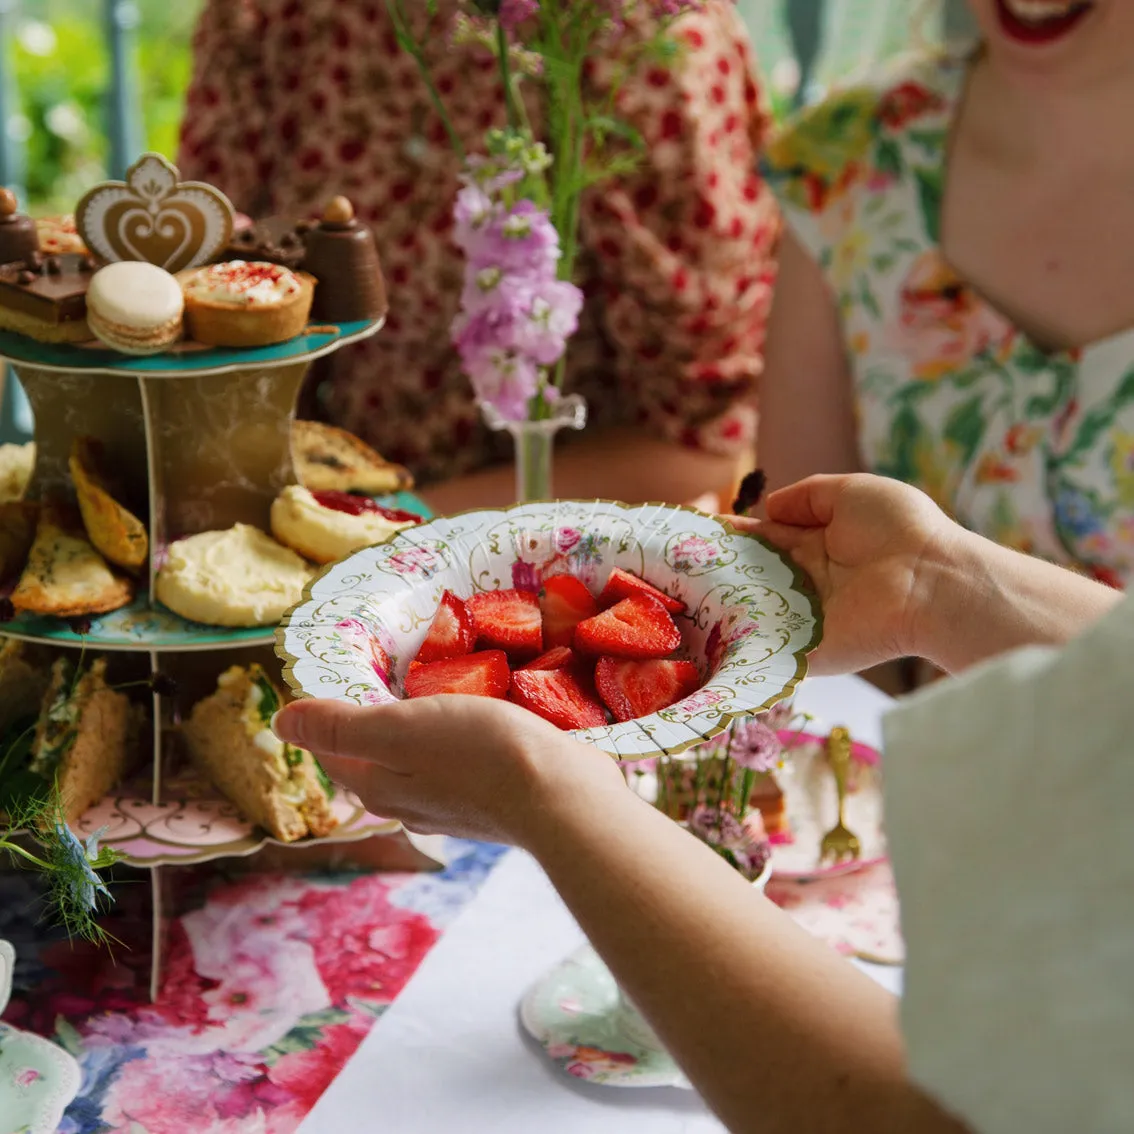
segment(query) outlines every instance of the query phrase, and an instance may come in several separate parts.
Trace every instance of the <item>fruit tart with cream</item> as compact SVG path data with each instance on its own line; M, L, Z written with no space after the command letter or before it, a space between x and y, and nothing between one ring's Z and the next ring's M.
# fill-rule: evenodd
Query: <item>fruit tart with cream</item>
M315 286L314 277L282 266L265 262L233 260L179 273L185 304L184 320L188 337L202 344L225 347L259 347L287 341L301 334L308 322Z
M276 539L312 562L323 564L334 562L362 548L387 541L397 531L420 523L422 518L412 513L381 506L368 497L333 491L311 491L299 485L293 485L284 489L273 503L271 511L271 530Z

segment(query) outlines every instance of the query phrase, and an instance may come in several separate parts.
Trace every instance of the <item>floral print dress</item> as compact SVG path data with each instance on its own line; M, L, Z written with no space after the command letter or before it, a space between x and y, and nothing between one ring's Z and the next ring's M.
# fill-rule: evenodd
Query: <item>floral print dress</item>
M907 62L881 82L847 89L806 112L767 147L764 169L792 230L818 262L838 303L855 389L862 467L919 486L967 527L1004 544L1080 570L1118 587L1134 576L1134 328L1079 350L1043 351L952 271L939 249L939 235L948 133L962 94L969 57L938 56Z
M320 210L334 193L344 193L376 234L391 295L390 318L380 335L331 358L325 412L428 482L453 476L508 456L509 439L487 432L448 338L461 287L462 260L450 237L459 166L413 62L399 46L384 0L207 0L200 19L179 157L181 174L217 185L249 216L304 216ZM779 221L774 200L755 169L769 122L744 25L730 0L708 0L701 11L682 18L672 29L681 51L666 66L649 60L636 67L620 92L619 110L644 139L643 161L633 174L588 195L582 217L584 316L568 352L569 384L587 397L592 425L630 426L696 447L739 456L750 448ZM505 120L495 59L479 46L453 46L441 19L458 11L458 0L438 0L440 33L426 44L430 69L466 145L475 153L487 129ZM586 74L593 93L608 89L616 58L595 57ZM413 0L406 8L424 22L425 0Z

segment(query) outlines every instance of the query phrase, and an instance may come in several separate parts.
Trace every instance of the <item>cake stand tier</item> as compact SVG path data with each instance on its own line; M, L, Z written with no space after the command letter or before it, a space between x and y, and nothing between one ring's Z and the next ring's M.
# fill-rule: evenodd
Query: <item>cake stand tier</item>
M270 845L302 848L314 844L346 843L400 832L400 822L370 815L355 795L339 787L331 808L340 825L329 835L284 844L241 816L228 800L207 796L197 797L179 792L177 782L167 784L169 797L155 804L144 785L126 785L87 811L74 827L82 840L101 830L100 844L119 851L127 865L144 868L196 864L220 858L249 856Z
M0 332L0 357L18 365L31 365L41 369L148 378L203 376L259 367L268 368L296 363L308 363L345 345L368 338L380 330L386 320L382 319L340 324L310 325L302 335L283 343L261 348L211 348L192 343L182 343L160 355L132 358L107 349L98 344L48 344L11 332Z
M148 595L142 594L131 604L121 609L90 620L90 629L83 635L77 634L68 621L52 617L20 616L0 625L0 638L11 637L61 647L84 648L100 651L131 651L155 653L238 649L246 647L274 645L276 627L262 627L233 629L190 622L157 605L150 605ZM377 498L378 503L388 507L418 513L428 518L431 510L412 494L404 492Z

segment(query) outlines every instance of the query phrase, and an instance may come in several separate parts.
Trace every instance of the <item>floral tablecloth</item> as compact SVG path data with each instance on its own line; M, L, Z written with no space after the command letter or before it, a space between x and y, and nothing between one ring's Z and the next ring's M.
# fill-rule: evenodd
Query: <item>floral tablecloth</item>
M14 943L18 957L13 998L5 1022L52 1038L77 1057L83 1072L82 1090L66 1112L59 1134L291 1134L410 977L446 927L472 897L502 852L499 848L454 842L449 866L439 874L234 874L226 863L169 871L174 907L182 912L170 922L162 994L157 1003L149 1003L149 886L136 871L116 887L117 905L104 925L120 942L110 955L86 945L72 945L41 923L42 906L34 877L21 871L0 874L0 937Z

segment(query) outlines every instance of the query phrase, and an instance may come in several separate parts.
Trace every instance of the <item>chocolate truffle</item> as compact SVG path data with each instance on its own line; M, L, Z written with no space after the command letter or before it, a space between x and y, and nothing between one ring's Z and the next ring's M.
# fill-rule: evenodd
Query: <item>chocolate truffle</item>
M268 219L235 232L219 259L225 261L238 259L250 262L267 262L294 270L298 269L305 255L304 233L294 222L280 219Z
M15 196L9 189L0 189L0 265L31 260L39 253L39 242L36 224L30 217L18 213L18 204Z
M306 253L300 267L317 279L312 316L313 321L337 324L381 318L387 311L386 292L374 236L370 229L356 221L351 203L345 197L336 197L327 205L322 222L305 233Z

